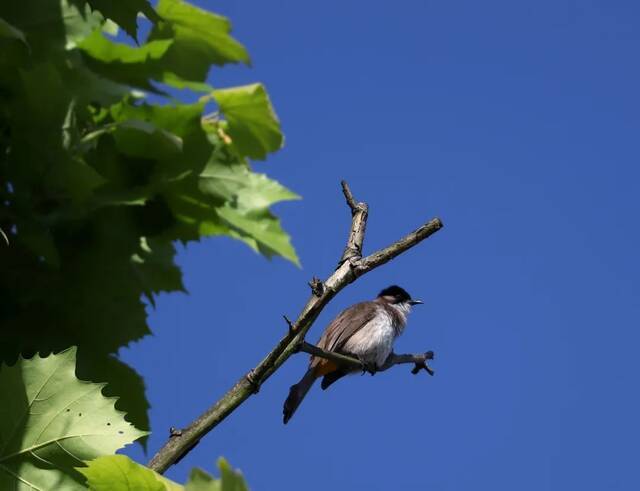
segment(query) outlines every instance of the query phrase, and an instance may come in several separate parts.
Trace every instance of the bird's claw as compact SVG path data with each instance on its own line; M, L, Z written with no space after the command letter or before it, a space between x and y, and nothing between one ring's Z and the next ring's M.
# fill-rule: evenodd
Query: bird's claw
M423 360L415 363L414 367L411 372L414 375L420 372L420 370L425 370L432 377L435 373L434 371L427 363L428 360L434 360L434 351L429 351L423 354Z
M363 376L366 372L373 376L376 372L377 373L378 369L377 365L374 363L365 362L361 360L362 368L362 374Z

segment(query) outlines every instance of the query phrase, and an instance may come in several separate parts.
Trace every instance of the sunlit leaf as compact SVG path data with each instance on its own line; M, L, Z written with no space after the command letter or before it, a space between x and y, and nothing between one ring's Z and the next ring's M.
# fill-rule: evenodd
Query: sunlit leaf
M93 9L99 10L105 17L110 19L124 29L134 40L137 36L137 18L139 13L143 14L151 21L156 22L159 18L148 0L128 0L124 1L104 0L87 0Z
M229 34L231 27L230 22L226 18L204 10L181 0L158 0L157 11L163 20L154 25L149 40L162 39L175 39L163 61L166 70L185 80L203 82L206 78L211 64L222 65L227 63L242 62L249 63L249 57L244 47Z
M213 95L229 124L228 132L233 142L240 154L251 158L260 159L266 158L267 154L281 148L285 140L280 129L280 124L265 90L261 84L252 84L244 86L213 91Z
M145 434L124 420L124 414L114 408L115 399L104 397L101 393L103 385L78 380L75 375L75 364L76 352L75 348L45 358L19 359L15 366L0 366L0 393L12 395L4 398L0 409L0 489L21 489L25 484L33 489L51 490L56 489L82 489L83 477L73 468L83 466L83 462L104 454L110 454Z
M294 249L290 242L290 237L282 228L279 220L266 210L250 213L244 213L238 209L227 204L217 210L218 215L222 218L230 225L244 234L251 240L244 240L257 251L269 257L279 255L291 261L295 264L299 266L300 264Z
M216 478L198 468L192 469L188 481L184 487L162 476L149 468L137 463L122 455L100 457L88 462L86 467L78 469L87 479L87 483L91 491L249 491L241 473L235 470L221 457L217 463L222 477Z
M109 381L103 389L103 394L108 397L117 397L115 408L126 413L126 420L130 422L138 429L146 432L150 430L150 425L148 411L150 406L145 395L145 383L141 375L133 368L123 362L114 355L105 356L100 354L82 352L85 355L77 360L77 376L82 379L90 377L97 382ZM149 437L145 435L136 441L145 448Z
M150 60L156 60L161 58L173 43L172 39L152 41L138 46L132 46L122 43L115 42L105 37L100 30L95 30L92 34L84 39L77 46L90 56L97 60L107 63L115 62L128 63L140 63Z
M214 90L212 86L204 82L195 82L186 80L180 77L173 73L169 72L163 72L159 80L161 82L175 88L180 89L189 89L195 92L210 93Z
M230 465L223 457L218 460L218 466L220 470L221 474L222 491L249 491L242 475L239 471L233 469Z
M205 170L200 176L200 188L204 193L223 200L225 204L215 209L217 215L239 233L238 237L257 251L269 257L279 255L299 265L299 260L290 242L290 238L282 228L278 219L269 212L268 207L280 201L299 199L299 196L262 174L253 173L244 164L226 165L213 161L208 164Z
M159 474L148 468L135 462L124 455L115 455L97 458L87 463L87 467L77 469L87 478L87 483L91 491L183 491L183 487L163 477Z
M90 7L85 0L61 0L59 3L63 17L66 46L67 49L72 49L92 32L101 27L104 21L104 17L97 11L92 12ZM55 28L55 18L48 18L47 27Z
M263 174L253 172L244 164L226 165L212 160L200 175L200 188L205 192L216 195L225 200L235 202L239 208L246 210L253 210L266 208L280 201L295 200L300 199L300 196Z
M186 491L221 491L221 482L199 468L195 468L191 470L188 481L185 488Z

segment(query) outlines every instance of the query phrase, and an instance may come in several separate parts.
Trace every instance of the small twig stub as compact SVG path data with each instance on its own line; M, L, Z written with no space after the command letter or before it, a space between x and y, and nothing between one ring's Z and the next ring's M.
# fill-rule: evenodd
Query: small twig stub
M345 197L347 203L353 213L357 212L358 204L354 198L348 184L345 180L342 180L341 183L343 193Z
M254 394L257 394L260 390L261 383L257 378L255 375L255 370L253 369L247 373L245 377L251 386Z
M311 289L313 295L317 296L315 297L321 297L324 292L324 285L322 281L314 275L309 283L308 283Z
M285 315L283 315L283 317L288 326L289 334L289 335L293 335L295 332L295 326L291 320Z

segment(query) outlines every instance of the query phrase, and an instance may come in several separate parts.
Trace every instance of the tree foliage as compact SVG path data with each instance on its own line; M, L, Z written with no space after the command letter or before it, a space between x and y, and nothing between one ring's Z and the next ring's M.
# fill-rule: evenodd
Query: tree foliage
M36 353L47 354L78 346L78 374L82 380L106 381L105 395L119 395L117 405L140 430L148 430L147 404L142 377L116 357L118 349L149 334L144 297L151 304L160 292L184 291L181 272L174 262L176 240L185 243L223 234L238 239L266 257L280 256L297 264L298 259L286 233L268 207L280 201L298 199L297 195L264 175L254 172L249 159L262 159L282 147L284 138L265 88L260 84L214 89L205 81L212 66L250 62L245 48L231 36L229 20L180 0L159 0L154 10L147 0L24 0L0 3L0 228L4 240L0 241L0 361L17 366ZM174 96L186 88L200 95L196 103L182 103ZM139 22L150 22L147 38L140 41L137 30ZM122 42L118 26L139 43Z

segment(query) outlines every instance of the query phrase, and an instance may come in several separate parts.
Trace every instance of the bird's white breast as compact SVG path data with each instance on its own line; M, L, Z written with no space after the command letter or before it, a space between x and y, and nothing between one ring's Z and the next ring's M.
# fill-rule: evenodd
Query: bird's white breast
M367 363L374 363L378 366L382 366L385 361L392 351L394 341L399 331L398 327L394 327L394 319L384 308L379 306L374 318L366 324L347 340L344 346L345 351L355 354L363 361Z

